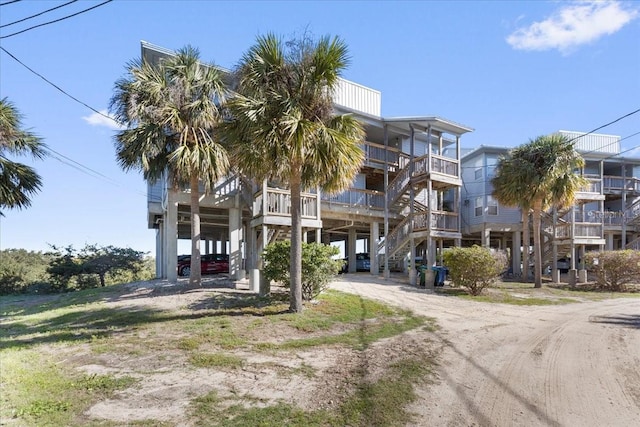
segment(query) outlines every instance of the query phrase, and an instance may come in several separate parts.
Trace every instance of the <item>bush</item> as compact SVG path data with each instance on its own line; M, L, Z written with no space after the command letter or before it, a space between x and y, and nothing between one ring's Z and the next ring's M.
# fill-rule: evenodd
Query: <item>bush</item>
M327 287L332 277L338 273L343 264L343 260L335 260L331 257L339 254L339 249L335 247L318 243L303 243L302 250L302 296L304 300L308 301L314 298ZM263 273L266 280L278 282L288 288L290 284L290 261L291 241L280 241L268 245L263 252L263 258L265 262Z
M496 278L503 272L507 265L507 258L505 252L494 251L478 246L474 246L469 248L453 248L444 252L444 261L449 270L450 277L452 282L457 285L466 288L469 293L475 296L481 294L483 289L493 284Z
M586 254L586 262L589 269L595 272L596 276L596 284L600 289L608 291L623 291L627 290L626 284L636 282L640 282L640 251L634 250L621 250L617 251L612 251L590 252Z
M0 251L0 294L6 294L28 292L31 285L49 281L49 276L46 270L51 259L50 255L41 252L29 251L22 249L8 249Z

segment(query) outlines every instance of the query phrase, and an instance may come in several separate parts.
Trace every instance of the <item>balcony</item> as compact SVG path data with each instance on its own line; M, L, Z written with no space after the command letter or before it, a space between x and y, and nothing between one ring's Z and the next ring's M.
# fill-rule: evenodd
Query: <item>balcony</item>
M585 175L584 178L589 182L576 193L576 200L587 200L591 201L600 200L604 200L605 196L601 192L602 186L602 182L599 176L591 175Z
M254 196L253 209L253 218L264 216L275 217L288 217L290 223L291 209L291 195L289 190L270 188L267 189L265 198L262 190L258 191ZM301 193L301 213L302 219L319 220L318 198L317 194L309 193Z
M557 225L555 229L555 236L559 239L602 239L603 233L603 227L602 223L586 222L577 222L573 224L574 228L573 229L574 231L572 236L572 224L569 223Z
M636 194L640 194L640 179L633 177L629 178L625 178L620 176L604 176L603 179L604 194L619 194L624 190L628 192Z
M335 195L322 194L321 199L331 204L338 204L348 206L358 206L373 209L384 210L384 193L379 191L362 189L350 189Z
M399 149L392 147L386 147L382 145L367 141L366 141L361 146L361 147L365 153L365 165L376 168L383 169L386 162L388 163L390 172L394 172L402 168L408 164L409 160L409 155L400 151Z

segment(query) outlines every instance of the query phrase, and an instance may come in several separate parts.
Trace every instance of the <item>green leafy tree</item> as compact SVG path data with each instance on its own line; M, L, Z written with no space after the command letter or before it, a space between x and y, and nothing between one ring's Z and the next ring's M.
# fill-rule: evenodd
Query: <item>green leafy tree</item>
M28 291L35 288L48 286L49 277L46 271L52 256L38 251L28 251L24 249L8 249L0 251L0 294L19 293Z
M117 133L116 138L117 161L124 170L137 169L142 171L145 179L155 182L167 170L174 186L181 188L187 186L190 190L192 248L191 253L190 286L199 286L201 282L200 245L201 235L199 200L201 182L207 193L215 183L226 174L229 166L226 150L216 141L217 129L222 120L221 105L225 98L227 91L222 72L214 66L200 63L198 50L188 46L178 51L176 55L155 64L135 60L127 65L128 75L116 82L114 95L109 106L117 120L127 125L127 129Z
M49 267L48 271L57 290L66 290L72 283L72 279L76 280L75 284L82 288L91 287L97 282L104 287L107 283L106 279L107 275L114 277L120 273L129 272L134 274L140 271L144 265L144 252L138 251L128 248L120 248L109 245L102 247L94 244L86 246L79 251L70 246L63 248L54 247L54 258Z
M307 301L313 299L327 287L330 281L339 271L343 264L343 260L335 260L331 258L339 253L339 248L319 243L308 243L302 242L302 298ZM273 243L268 245L263 252L263 257L265 261L264 273L266 280L278 282L286 286L290 286L290 278L291 266L290 262L291 242L287 240Z
M279 182L289 187L291 194L291 204L290 311L302 312L302 242L301 191L319 187L326 192L340 192L351 184L363 161L364 154L359 145L365 135L362 126L352 115L335 115L333 108L333 95L338 86L340 74L348 65L347 46L340 38L324 37L316 41L306 37L285 43L273 34L258 37L256 44L244 54L236 71L237 81L236 95L227 103L231 119L225 130L233 161L245 175L260 181L267 179Z
M524 211L531 209L533 218L534 258L534 272L535 288L542 286L541 217L542 212L554 206L560 209L574 205L576 193L589 182L575 172L584 165L584 160L575 150L573 146L564 135L553 134L546 136L541 136L512 150L508 158L500 158L492 182L494 189L493 196L504 205L520 207Z
M457 247L448 250L444 252L444 261L447 266L451 280L454 284L466 288L471 295L480 295L485 288L492 285L499 276L504 272L507 265L507 257L505 253L500 251L493 251L487 248L476 246L467 248Z
M41 187L42 183L41 178L32 167L10 160L9 156L17 156L30 155L35 158L42 159L47 153L46 148L41 139L31 132L22 128L22 116L14 105L6 98L1 98L0 103L0 209L9 208L22 208L30 206L31 198Z

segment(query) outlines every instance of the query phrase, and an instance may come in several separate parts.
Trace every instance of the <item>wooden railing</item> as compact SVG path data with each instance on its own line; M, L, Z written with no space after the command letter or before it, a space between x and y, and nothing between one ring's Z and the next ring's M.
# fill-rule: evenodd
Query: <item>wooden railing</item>
M619 176L604 176L603 181L604 189L605 193L611 191L621 191L624 189L633 192L640 193L640 179L633 177L626 178Z
M270 215L291 216L291 195L289 190L285 190L269 188L267 190L266 204L261 190L254 195L254 217L264 215L266 205L266 214ZM301 193L301 214L303 218L318 219L317 202L317 195L312 193Z
M321 199L330 203L342 204L350 206L364 206L376 209L384 209L384 193L379 191L362 189L351 189L335 195L329 195L322 193Z
M603 234L603 227L601 223L580 222L574 224L575 232L573 236L571 234L572 228L571 224L567 224L557 225L555 234L556 238L602 238Z
M410 217L406 217L391 231L386 239L387 245L387 253L391 256L398 250L409 234L411 225L409 221Z
M584 178L588 179L588 184L581 188L578 192L579 193L594 193L601 194L602 182L599 177L593 177L585 175Z
M452 159L437 155L432 155L432 161L431 167L432 167L431 171L456 177L459 177L459 165L458 160Z

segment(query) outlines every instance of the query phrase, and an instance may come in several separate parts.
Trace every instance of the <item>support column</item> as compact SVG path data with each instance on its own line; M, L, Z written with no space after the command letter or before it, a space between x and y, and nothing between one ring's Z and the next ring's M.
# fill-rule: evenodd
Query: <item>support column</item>
M356 272L356 262L357 264L356 255L356 247L357 235L355 227L350 227L348 233L348 240L347 244L348 246L347 250L348 262L348 272L352 273Z
M175 190L169 190L167 196L166 226L165 243L165 268L167 280L172 283L177 282L177 224L178 218L177 214L178 210L178 204L175 198Z
M315 232L315 241L316 243L320 243L322 242L321 239L322 235L321 234L321 229L319 228L317 228Z
M379 271L378 262L378 252L379 230L379 223L374 221L370 226L370 243L369 247L370 253L370 273L376 275L377 275Z
M247 225L248 235L248 240L246 245L247 251L246 255L247 269L249 273L249 291L258 293L260 290L260 276L258 268L258 261L257 257L258 251L257 232L257 228L250 228L250 221Z
M522 273L521 264L522 263L521 256L521 245L522 247L521 239L521 235L520 231L515 231L512 235L512 270L514 275L518 275Z
M262 253L264 249L268 244L268 228L266 225L262 225L262 234L259 240L259 244L257 256L259 269L260 269L260 290L259 294L262 296L268 295L270 292L270 282L264 276L262 270L263 266Z
M614 237L613 233L607 233L606 235L605 233L606 241L606 250L610 251L614 250Z
M236 280L239 280L243 278L241 245L242 235L242 225L241 210L237 207L229 208L229 277Z
M204 242L205 255L209 255L210 253L210 244L208 239L206 238L205 237Z
M490 248L490 228L487 228L486 225L483 227L482 242L482 247L489 248Z
M159 279L161 278L165 278L167 274L163 271L164 263L164 228L164 221L161 221L157 230L156 231L156 250L155 263L156 273L155 277Z
M384 137L385 155L384 180L384 248L384 265L383 276L386 280L390 278L389 261L389 250L388 246L389 226L389 217L388 213L389 209L388 202L388 187L389 183L388 168L388 131L386 123L384 126Z

